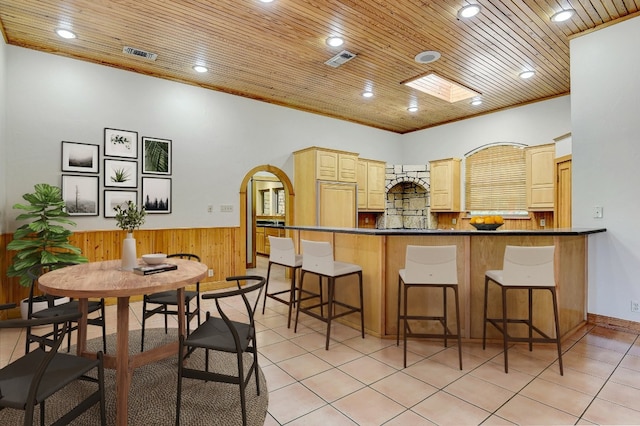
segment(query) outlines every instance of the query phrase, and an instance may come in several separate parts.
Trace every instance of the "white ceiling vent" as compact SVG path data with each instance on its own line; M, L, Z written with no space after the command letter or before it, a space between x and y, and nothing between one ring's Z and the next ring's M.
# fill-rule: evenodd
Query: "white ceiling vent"
M343 64L356 57L356 54L350 52L345 50L344 50L339 53L327 61L326 60L325 64L335 68Z
M139 49L125 46L123 49L123 53L147 59L153 61L155 61L157 57L157 54L149 52Z

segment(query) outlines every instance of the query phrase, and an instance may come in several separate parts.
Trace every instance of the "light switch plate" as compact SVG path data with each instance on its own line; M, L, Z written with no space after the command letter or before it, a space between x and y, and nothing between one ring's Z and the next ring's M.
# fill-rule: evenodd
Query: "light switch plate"
M603 207L599 206L595 206L593 209L593 217L596 218L603 218Z

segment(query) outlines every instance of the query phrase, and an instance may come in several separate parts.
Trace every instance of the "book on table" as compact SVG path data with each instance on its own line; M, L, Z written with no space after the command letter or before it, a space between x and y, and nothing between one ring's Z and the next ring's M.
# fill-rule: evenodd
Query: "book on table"
M177 268L177 265L173 264L165 263L154 265L144 265L133 268L133 272L139 275L147 275L159 273L178 269Z

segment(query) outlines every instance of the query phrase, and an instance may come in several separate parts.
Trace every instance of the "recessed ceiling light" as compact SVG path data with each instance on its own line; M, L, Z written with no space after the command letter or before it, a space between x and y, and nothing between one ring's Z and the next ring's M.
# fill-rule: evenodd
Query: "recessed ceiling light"
M476 4L470 4L463 7L457 12L457 16L464 19L473 17L479 13L481 9L480 5Z
M337 47L341 46L344 42L344 40L342 38L338 37L330 37L326 39L326 44L332 47Z
M416 112L418 111L418 107L416 106L412 106L406 109L408 110L406 111L411 112Z
M194 66L193 65L193 69L197 72L200 73L204 73L208 71L208 68L204 66L198 65Z
M366 98L370 98L374 96L373 92L369 91L366 91L362 93L362 96Z
M563 22L569 19L575 14L575 10L573 9L566 9L558 12L551 16L551 21L556 22Z
M55 31L58 35L59 36L66 39L72 39L76 38L76 34L72 32L69 30L58 28L60 29L56 29Z
M528 79L534 76L536 72L532 71L528 70L529 71L524 71L519 74L519 77L522 79Z
M265 3L270 3L274 1L275 0L260 0L260 2Z
M482 100L480 99L475 99L470 102L470 104L473 106L477 106L482 104Z
M441 56L440 52L434 51L425 51L418 54L414 57L414 60L419 63L426 64L437 61Z

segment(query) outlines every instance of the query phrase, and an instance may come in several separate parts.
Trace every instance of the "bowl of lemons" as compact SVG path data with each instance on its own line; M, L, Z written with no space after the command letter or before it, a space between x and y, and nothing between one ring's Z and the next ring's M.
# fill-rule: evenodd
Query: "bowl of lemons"
M503 225L504 221L501 216L475 216L470 219L470 224L478 230L488 231L492 231L498 228Z

